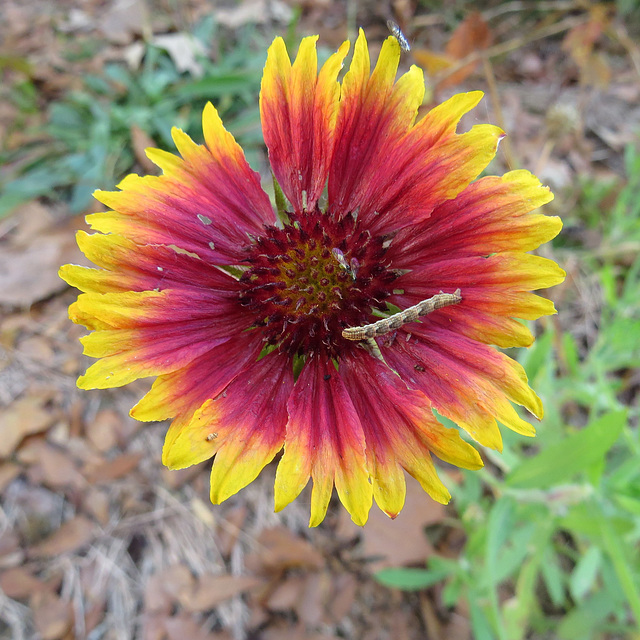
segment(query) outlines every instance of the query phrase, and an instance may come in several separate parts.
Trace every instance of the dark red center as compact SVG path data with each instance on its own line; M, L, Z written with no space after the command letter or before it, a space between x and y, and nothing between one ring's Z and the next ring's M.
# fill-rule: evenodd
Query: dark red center
M268 227L252 246L247 260L251 266L240 279L246 287L240 298L240 303L255 315L255 326L261 328L268 344L276 345L292 354L307 354L321 350L336 358L344 350L354 345L340 336L346 326L356 326L371 321L371 309L387 310L384 301L392 292L392 284L397 275L385 261L384 237L374 236L363 230L355 217L350 214L337 221L318 210L301 214L288 214L290 222L282 227Z

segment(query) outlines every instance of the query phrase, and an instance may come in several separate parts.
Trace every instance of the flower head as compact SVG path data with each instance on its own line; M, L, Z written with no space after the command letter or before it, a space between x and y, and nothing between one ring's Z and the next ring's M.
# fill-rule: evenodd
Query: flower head
M322 522L334 487L355 523L365 523L373 500L393 518L404 504L406 469L436 501L445 503L451 497L437 475L432 456L471 470L483 466L478 452L453 429L442 426L433 410L455 422L482 446L502 448L497 421L523 435L533 435L534 428L517 414L512 401L541 418L543 409L521 366L493 347L529 346L534 336L515 318L534 319L554 312L553 303L530 292L560 283L565 273L552 261L526 253L554 237L562 227L559 219L532 212L553 196L526 170L476 179L493 157L503 132L493 125L478 125L462 135L455 132L460 117L480 102L481 92L456 95L415 122L425 89L421 71L414 67L395 82L401 48L395 38L386 39L372 73L366 39L361 31L349 70L340 84L337 78L350 45L346 41L317 72L316 36L303 39L293 65L280 37L270 46L262 83L260 111L272 172L287 201L283 211L275 213L256 173L210 103L203 112L204 145L198 145L177 128L172 135L181 157L153 148L147 153L164 175L124 178L116 192L97 192L95 196L112 210L87 216L95 234L78 233L79 246L100 269L66 265L60 275L83 292L70 308L70 318L93 331L82 340L87 355L100 359L77 381L81 388L113 388L143 377L158 376L151 389L132 410L131 416L144 421L172 419L162 457L170 468L182 468L213 457L210 499L218 504L248 484L285 447L276 471L275 506L278 511L295 499L312 477L311 526ZM362 332L345 330L368 325L399 310L401 314Z

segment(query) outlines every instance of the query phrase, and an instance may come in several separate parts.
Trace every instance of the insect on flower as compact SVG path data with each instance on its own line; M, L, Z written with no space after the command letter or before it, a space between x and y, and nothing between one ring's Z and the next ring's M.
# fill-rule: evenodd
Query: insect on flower
M409 52L411 49L410 45L407 39L397 23L392 20L387 20L387 26L390 32L397 40L400 45L401 49L405 52Z
M432 312L450 305L457 304L462 300L461 292L459 288L452 294L440 293L415 305L388 317L377 321L371 324L355 327L350 327L343 330L341 335L346 339L355 341L366 340L389 333L400 328L405 324L412 322L416 322L419 318Z
M351 277L354 281L356 280L359 267L359 262L356 257L351 258L350 262L347 262L345 257L342 251L338 248L333 248L332 253L334 257L342 269L344 269Z

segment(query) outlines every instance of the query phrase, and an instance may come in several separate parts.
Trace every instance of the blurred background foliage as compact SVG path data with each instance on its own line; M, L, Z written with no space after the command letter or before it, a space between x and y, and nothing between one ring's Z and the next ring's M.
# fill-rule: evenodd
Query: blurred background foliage
M386 37L384 20L393 16L414 42L413 59L428 71L427 105L457 90L487 87L493 119L510 131L512 142L491 169L502 172L509 165L534 169L553 186L557 198L546 210L563 217L565 230L545 251L569 272L566 284L552 292L560 315L536 323L537 342L529 349L511 353L524 364L532 386L544 400L545 415L534 441L506 432L503 453L483 451L487 465L481 472L443 471L454 498L446 516L423 531L434 550L422 566L384 568L375 577L386 587L420 594L420 603L435 602L436 619L455 613L466 618L475 640L541 638L571 640L637 638L640 615L640 438L638 430L640 378L640 65L640 2L631 0L600 4L582 0L539 2L486 2L422 0L415 2L345 2L326 0L282 3L243 3L205 4L159 3L155 9L166 14L168 40L156 37L143 19L140 28L130 27L131 15L105 29L68 16L54 33L52 62L2 47L0 62L2 111L0 149L0 218L10 222L23 204L37 198L62 216L92 212L94 188L111 188L128 172L154 171L143 156L146 145L173 149L169 130L178 125L200 141L200 117L205 101L214 101L226 125L245 150L252 166L266 175L257 99L267 46L275 34L284 35L292 50L301 35L320 31L324 55L362 23L374 45ZM500 113L500 101L512 107L518 86L563 96L560 107L543 92L532 108L538 119ZM617 129L605 121L611 91L624 97L622 110L614 113ZM439 638L437 622L425 622L430 638ZM240 12L248 4L249 18ZM119 38L129 28L131 37Z

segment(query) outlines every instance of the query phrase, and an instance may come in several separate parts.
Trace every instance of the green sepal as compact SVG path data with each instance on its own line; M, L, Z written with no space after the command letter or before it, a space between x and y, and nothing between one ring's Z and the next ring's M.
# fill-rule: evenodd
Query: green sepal
M284 221L288 218L287 213L287 200L275 176L273 176L273 180L275 200L276 207L279 218Z

